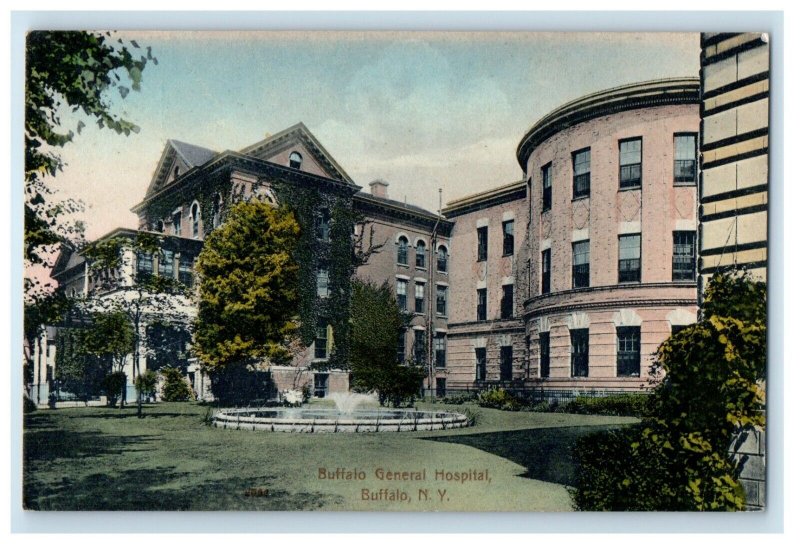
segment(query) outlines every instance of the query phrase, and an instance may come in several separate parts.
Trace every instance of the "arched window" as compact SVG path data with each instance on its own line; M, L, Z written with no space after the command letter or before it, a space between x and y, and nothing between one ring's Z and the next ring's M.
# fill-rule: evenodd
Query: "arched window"
M302 155L295 151L290 154L289 159L289 165L291 168L300 169L303 159Z
M415 264L417 268L425 268L425 251L426 247L424 241L419 240L416 245L416 257Z
M155 231L158 232L164 232L164 223L162 220L158 220L155 225Z
M403 235L398 239L397 248L397 264L408 265L408 240Z
M200 211L199 206L196 202L193 203L191 208L192 228L192 235L195 239L199 237L199 229Z
M448 268L448 251L446 246L440 245L437 252L437 272L447 272Z
M218 192L214 197L212 205L212 227L215 228L219 226L221 222L221 214L222 200L221 196Z

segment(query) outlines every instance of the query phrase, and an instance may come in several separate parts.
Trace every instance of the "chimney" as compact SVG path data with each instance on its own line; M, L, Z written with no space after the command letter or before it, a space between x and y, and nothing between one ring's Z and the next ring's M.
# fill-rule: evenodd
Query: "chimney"
M370 189L371 194L376 197L383 198L388 198L388 193L387 189L389 184L385 181L381 179L377 179L369 183Z

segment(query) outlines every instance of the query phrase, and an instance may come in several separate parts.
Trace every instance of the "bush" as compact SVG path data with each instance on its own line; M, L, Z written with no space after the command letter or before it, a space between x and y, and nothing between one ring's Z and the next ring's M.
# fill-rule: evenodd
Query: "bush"
M451 396L440 399L440 403L441 402L445 404L457 405L461 405L468 402L472 402L476 400L477 395L473 393L465 393L462 394Z
M147 370L143 373L141 373L135 378L134 384L138 394L142 397L145 398L151 397L155 393L157 384L157 374L152 370Z
M26 395L23 395L23 413L30 413L36 411L37 409L36 403Z
M504 389L500 388L489 389L480 393L477 399L479 406L510 411L517 411L521 409L522 405L516 397Z
M613 395L602 397L578 397L568 403L563 407L566 413L594 415L623 416L643 417L645 415L649 396L647 394L629 394Z
M240 406L263 403L275 397L274 386L269 373L252 369L248 364L240 362L219 366L211 370L210 374L211 384L211 390L218 404L222 406Z
M193 392L181 372L177 369L166 367L161 369L161 373L164 378L161 397L163 401L170 402L184 402L193 399Z
M117 371L108 374L102 381L102 385L107 397L107 402L109 406L115 406L119 400L121 406L123 399L123 395L127 380L126 374L121 371Z

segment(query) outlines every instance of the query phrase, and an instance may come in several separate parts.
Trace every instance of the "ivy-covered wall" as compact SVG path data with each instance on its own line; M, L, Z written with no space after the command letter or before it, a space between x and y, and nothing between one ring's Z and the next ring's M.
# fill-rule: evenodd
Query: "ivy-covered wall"
M298 282L298 310L301 340L306 347L313 345L318 324L325 322L332 327L334 343L328 362L314 365L320 368L349 368L349 339L350 281L353 274L353 233L355 218L352 206L352 194L358 189L333 185L327 186L310 181L306 183L271 176L267 177L259 176L255 184L271 188L279 202L287 204L294 212L301 229L295 257L299 265ZM240 190L235 190L234 179L239 172L232 169L225 169L208 177L181 184L149 203L139 213L141 223L151 228L158 220L166 220L178 206L185 209L195 200L200 204L205 236L211 229L216 194L222 195L221 221L225 221L225 214L233 201L252 196L254 183L237 181ZM327 263L329 274L329 297L318 299L316 273L320 263ZM318 239L316 232L316 223L325 209L331 218L328 240ZM245 174L245 178L251 178L253 174Z

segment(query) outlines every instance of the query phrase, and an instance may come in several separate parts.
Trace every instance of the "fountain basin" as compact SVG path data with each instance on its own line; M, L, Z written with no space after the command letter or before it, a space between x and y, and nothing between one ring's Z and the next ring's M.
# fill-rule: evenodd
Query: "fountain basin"
M218 410L213 416L213 425L220 428L282 432L309 433L358 432L392 432L440 430L466 427L472 424L466 415L458 412L405 410L355 410L351 412L344 412L334 409L298 408L235 408Z

